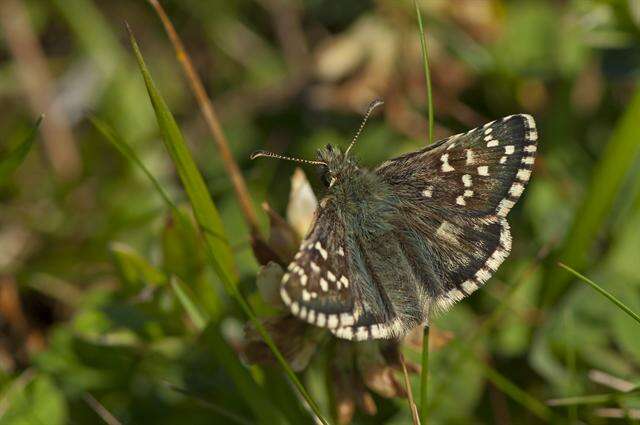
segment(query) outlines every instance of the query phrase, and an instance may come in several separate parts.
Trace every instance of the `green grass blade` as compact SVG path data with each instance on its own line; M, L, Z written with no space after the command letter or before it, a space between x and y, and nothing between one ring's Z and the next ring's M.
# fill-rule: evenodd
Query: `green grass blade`
M40 116L34 125L32 129L25 139L23 140L3 158L0 158L0 185L4 183L13 173L25 159L33 144L38 131L38 129L44 116Z
M627 306L618 299L612 294L585 276L581 274L572 268L562 263L558 263L558 266L568 271L590 286L598 292L607 298L619 308L640 324L640 316L634 312Z
M430 326L425 326L423 330L423 340L421 360L420 392L420 420L422 424L426 424L428 417L427 413L428 409L428 377L429 355L429 346Z
M199 331L202 331L205 327L209 319L196 302L194 295L188 286L177 277L173 276L170 280L171 286L176 296L187 313L192 322Z
M625 397L637 397L640 393L640 392L636 391L624 393L618 393L598 394L552 399L547 401L547 405L552 406L567 406L586 405L607 403L618 400Z
M323 423L327 423L316 404L308 394L300 381L277 348L274 342L239 291L236 284L237 278L233 264L233 256L227 240L224 234L222 222L204 183L203 179L187 147L183 137L168 107L156 88L134 37L130 31L130 41L146 86L163 138L164 143L177 169L181 180L190 200L196 220L204 236L207 254L226 290L236 301L250 319L272 352L293 384L300 393L314 413Z
M240 415L227 409L224 407L216 404L209 401L203 397L188 390L169 383L166 385L172 390L182 394L185 396L196 400L206 407L229 420L231 424L232 423L236 423L240 425L252 425L252 422Z
M420 41L422 53L425 77L428 109L428 131L427 140L429 145L433 143L434 135L433 136L434 128L434 115L432 95L430 69L428 59L428 50L426 40L421 12L419 8L417 0L414 0L420 34Z
M119 242L115 242L111 244L110 249L114 262L123 282L128 286L130 291L141 291L146 285L160 286L166 283L167 280L165 274L153 266L144 258L127 245Z
M417 0L413 0L416 12L420 34L419 35L422 53L426 87L428 111L428 127L427 144L431 145L433 141L434 118L430 71L429 67L427 46L421 12ZM428 399L429 342L429 326L425 326L423 333L423 341L421 361L420 398L420 420L422 424L426 424L428 419L427 411Z
M232 251L225 235L222 220L209 194L203 179L187 147L184 139L173 116L156 88L142 57L137 44L132 36L131 41L159 126L164 144L174 163L184 187L191 202L194 214L208 246L211 248L212 254L211 258L216 271L231 292L236 292L235 283L237 279Z
M501 299L499 304L491 313L475 330L461 338L456 338L450 343L451 351L443 367L453 373L458 364L460 364L464 356L468 356L472 354L472 350L484 335L488 334L491 329L499 323L511 306L511 301L520 288L527 282L526 278L528 273L532 272L534 267L537 267L537 259L529 264L519 276L514 279L514 283L510 285L506 293ZM432 410L436 410L443 395L445 382L443 382L432 391L434 395L430 401L429 406Z
M616 126L610 138L592 175L590 186L580 207L576 209L578 213L557 258L563 262L580 269L586 264L590 250L601 231L618 195L622 192L626 177L633 167L640 149L638 138L640 131L640 90L637 90L634 96L628 105L624 114ZM549 272L544 299L546 305L553 304L562 294L568 285L568 275L553 267Z
M133 150L116 132L116 131L103 121L96 117L91 117L90 121L97 130L126 158L140 169L150 181L154 187L169 207L176 211L178 211L177 207L168 194L154 176L142 162Z
M484 374L493 384L505 394L543 420L547 422L551 421L553 418L553 413L549 408L526 392L521 389L515 384L493 368L489 366L480 359L476 359L481 366Z

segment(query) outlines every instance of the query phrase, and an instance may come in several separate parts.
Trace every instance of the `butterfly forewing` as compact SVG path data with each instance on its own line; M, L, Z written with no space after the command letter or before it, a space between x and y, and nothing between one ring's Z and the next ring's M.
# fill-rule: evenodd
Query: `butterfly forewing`
M403 216L419 217L400 223L400 227L422 235L429 243L429 255L423 260L432 262L439 271L438 279L426 282L436 302L436 307L444 308L474 291L489 279L510 252L511 238L508 222L504 218L521 195L530 177L537 149L537 132L533 119L528 115L512 115L447 139L423 150L384 163L376 170L403 200ZM441 289L441 295L434 294Z
M422 200L425 207L440 210L446 210L479 216L495 214L504 217L519 198L530 177L537 149L537 133L532 116L521 114L509 116L444 140L422 150L385 162L374 171L395 188L401 198Z

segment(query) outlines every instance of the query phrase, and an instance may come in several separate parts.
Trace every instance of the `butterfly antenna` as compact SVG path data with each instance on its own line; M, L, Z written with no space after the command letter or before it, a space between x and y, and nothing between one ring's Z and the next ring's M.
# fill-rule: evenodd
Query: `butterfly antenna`
M366 124L369 117L375 108L383 104L383 100L377 99L369 104L367 111L364 116L361 124L353 138L345 153L345 157L347 156L352 147L353 147L364 128Z
M267 151L260 150L252 153L250 157L251 160L261 157L266 157L292 161L300 163L315 165L328 165L322 161L309 160L291 157L281 155Z

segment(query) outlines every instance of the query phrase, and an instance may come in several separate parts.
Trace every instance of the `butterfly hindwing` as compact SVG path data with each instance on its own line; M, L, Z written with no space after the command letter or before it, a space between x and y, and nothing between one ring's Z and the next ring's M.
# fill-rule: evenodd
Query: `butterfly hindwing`
M353 324L356 319L355 307L356 303L349 271L348 251L345 242L345 228L336 215L336 211L326 204L317 210L312 229L302 243L298 252L284 274L281 287L281 297L293 314L303 320L320 327L334 328Z

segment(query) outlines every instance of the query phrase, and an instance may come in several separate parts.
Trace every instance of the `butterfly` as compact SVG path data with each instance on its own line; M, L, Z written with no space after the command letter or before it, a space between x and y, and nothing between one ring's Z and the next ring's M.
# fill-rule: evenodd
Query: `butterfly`
M319 150L315 161L287 157L264 151L253 153L252 158L263 156L293 160L318 166L327 192L317 208L313 224L282 278L280 296L293 315L315 326L327 328L338 337L350 340L400 338L417 326L426 324L431 314L445 310L481 287L494 273L510 253L512 242L507 215L521 195L531 175L537 149L537 131L533 117L525 114L511 115L439 141L425 148L384 162L372 170L360 167L349 154L373 109L383 103L375 100L370 106L358 131L345 152L330 144Z

